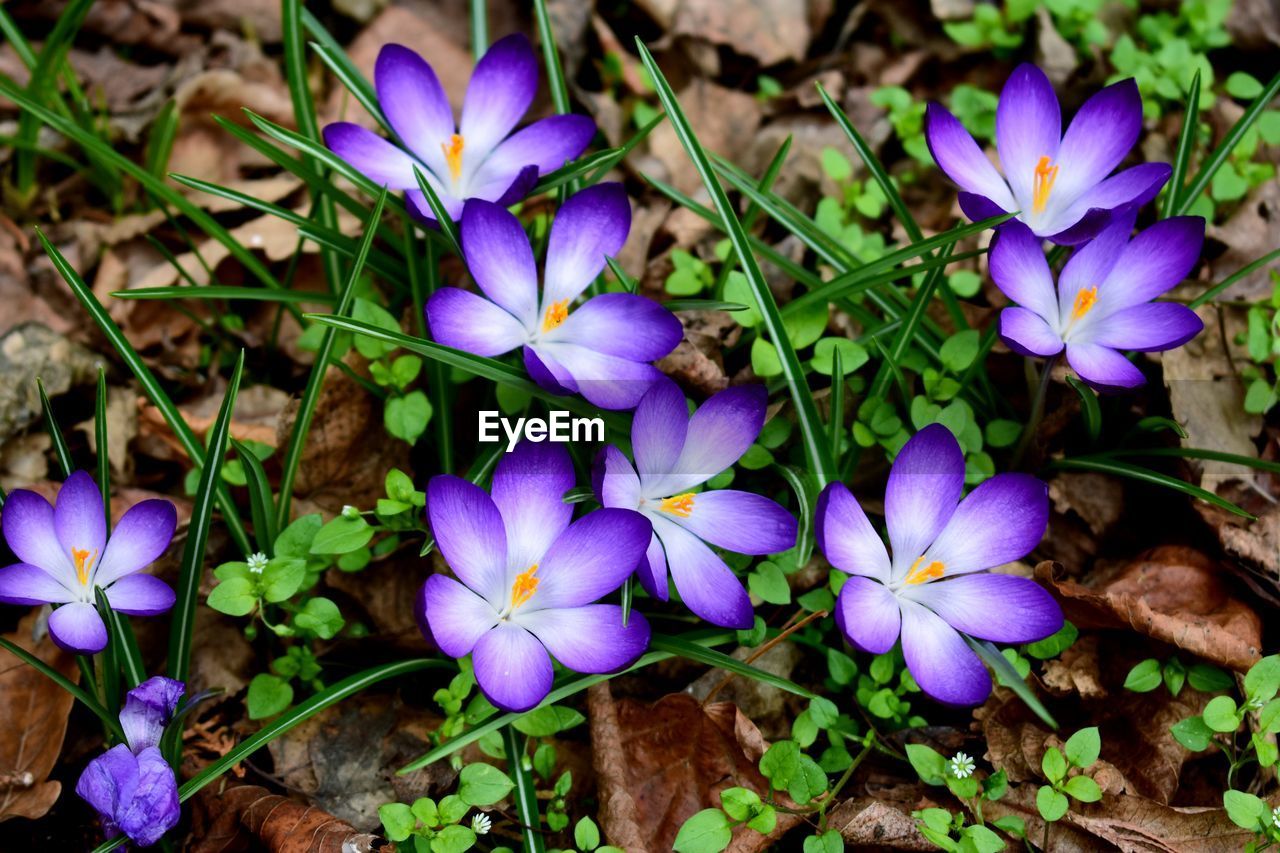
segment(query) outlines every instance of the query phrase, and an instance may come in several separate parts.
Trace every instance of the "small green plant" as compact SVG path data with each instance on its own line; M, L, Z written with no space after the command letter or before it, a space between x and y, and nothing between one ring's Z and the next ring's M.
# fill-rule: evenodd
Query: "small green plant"
M1236 790L1229 790L1224 793L1224 804L1228 817L1237 825L1254 833L1255 838L1246 844L1244 853L1258 853L1280 843L1280 807L1274 808L1261 798L1253 794Z
M1228 758L1228 787L1232 786L1240 769L1255 761L1263 770L1278 764L1277 748L1273 736L1280 732L1280 699L1275 698L1280 690L1280 655L1271 655L1256 662L1244 676L1243 702L1230 695L1217 695L1206 704L1201 715L1190 717L1173 725L1171 731L1176 740L1189 750L1200 753L1214 746ZM1251 722L1249 739L1241 745L1239 735L1246 722Z
M907 757L923 783L930 785L944 786L965 805L972 819L970 824L963 813L953 814L945 809L925 809L914 813L921 834L945 851L994 851L1004 849L1006 843L989 827L994 827L1018 839L1025 839L1025 822L1016 816L1004 816L988 824L984 817L983 804L998 801L1008 790L1007 776L1003 770L989 774L980 779L975 775L976 763L967 753L960 752L948 759L930 747L920 744L907 744L906 749Z
M1234 681L1228 673L1210 664L1196 663L1188 667L1175 656L1162 663L1156 658L1149 658L1135 665L1128 674L1124 683L1125 690L1142 693L1149 692L1164 684L1171 695L1178 696L1184 685L1188 684L1197 691L1210 693L1228 690L1234 686Z
M1041 766L1048 783L1037 790L1036 801L1037 810L1045 823L1042 849L1047 850L1050 825L1065 816L1072 800L1083 803L1097 802L1103 796L1100 787L1092 777L1082 774L1070 775L1073 769L1083 771L1095 764L1100 753L1100 736L1097 727L1089 727L1078 731L1067 740L1061 750L1050 746L1042 756Z
M427 797L417 799L412 804L390 803L380 806L378 812L387 838L399 844L413 838L413 849L419 853L463 853L476 845L477 837L488 833L492 825L491 819L482 811L476 811L467 825L462 822L470 811L497 803L507 796L515 786L508 775L492 765L477 763L462 767L457 794L445 796L439 802Z

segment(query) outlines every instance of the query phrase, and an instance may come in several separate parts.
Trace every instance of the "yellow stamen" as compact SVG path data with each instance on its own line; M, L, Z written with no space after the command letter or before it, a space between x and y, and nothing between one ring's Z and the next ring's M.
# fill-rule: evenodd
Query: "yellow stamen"
M450 139L446 142L441 143L441 147L454 182L459 179L462 169L462 158L464 147L464 140L462 136L456 133L451 135Z
M1046 207L1060 168L1055 165L1051 166L1051 158L1043 155L1039 160L1034 173L1033 196L1033 212L1042 213Z
M553 302L546 310L542 326L542 332L545 333L559 326L566 320L569 313L568 306L569 299Z
M922 554L913 564L905 580L905 584L916 585L942 578L945 573L945 565L941 562L935 561L920 569L920 565L924 558Z
M687 518L693 513L695 497L694 493L685 493L666 498L661 501L660 510L667 513L683 518Z
M1077 320L1083 317L1093 308L1097 301L1097 285L1087 289L1083 288L1078 292L1074 300L1072 315L1072 320Z
M512 598L511 609L517 608L527 602L533 595L539 585L539 581L535 576L538 569L538 564L533 564L529 569L517 575L512 587Z
M97 554L96 548L92 553L88 550L72 548L71 553L73 558L74 566L79 581L82 586L87 586L89 582L89 575Z

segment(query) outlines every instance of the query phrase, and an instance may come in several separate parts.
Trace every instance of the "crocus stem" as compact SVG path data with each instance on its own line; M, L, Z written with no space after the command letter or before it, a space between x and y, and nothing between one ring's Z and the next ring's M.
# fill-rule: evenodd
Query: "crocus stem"
M1054 356L1047 360L1041 374L1039 383L1034 395L1028 421L1015 451L1012 461L1011 468L1017 470L1034 436L1043 417L1045 403L1053 369L1057 362L1058 357Z
M820 811L820 827L824 832L826 828L826 811L829 804L833 802L856 770L872 750L877 738L875 732L871 731L863 748L848 767L819 807Z
M536 789L532 779L524 766L525 744L524 739L511 725L502 729L509 773L515 784L515 800L520 821L525 853L542 853L545 849L540 832L540 812L536 796Z

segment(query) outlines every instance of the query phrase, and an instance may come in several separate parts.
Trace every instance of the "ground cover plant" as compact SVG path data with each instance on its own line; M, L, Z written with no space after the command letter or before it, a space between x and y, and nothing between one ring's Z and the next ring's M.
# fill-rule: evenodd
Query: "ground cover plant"
M0 6L1 287L8 310L0 325L0 848L14 849L549 851L1264 850L1280 843L1280 664L1271 617L1280 603L1276 353L1280 199L1280 16L1267 3L1122 0L987 3L657 2L124 3L73 0Z

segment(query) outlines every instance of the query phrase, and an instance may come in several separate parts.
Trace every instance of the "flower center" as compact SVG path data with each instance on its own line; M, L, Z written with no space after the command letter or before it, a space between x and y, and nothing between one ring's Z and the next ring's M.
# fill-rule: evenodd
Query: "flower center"
M512 586L512 597L510 609L514 609L524 604L532 597L539 585L539 581L535 576L539 565L535 563L527 570L518 574Z
M1089 288L1082 288L1075 296L1072 313L1072 320L1078 320L1085 316L1095 305L1097 301L1097 285Z
M459 179L462 171L462 158L464 147L464 140L462 136L455 133L447 141L440 144L452 177L455 182Z
M659 507L661 511L683 518L688 518L692 513L694 508L695 496L692 492L664 498Z
M86 549L80 549L72 548L71 553L73 560L75 570L79 581L82 586L87 586L89 582L89 575L97 555L96 548L91 552Z
M910 585L916 585L939 579L945 575L945 565L941 562L935 560L922 568L920 564L925 560L922 554L913 564L903 583Z
M1033 199L1033 212L1042 213L1046 207L1059 171L1059 167L1051 164L1051 158L1043 155L1039 160L1034 172Z
M560 326L567 318L569 313L568 306L569 299L565 299L553 303L546 309L542 326L542 332L546 333Z

